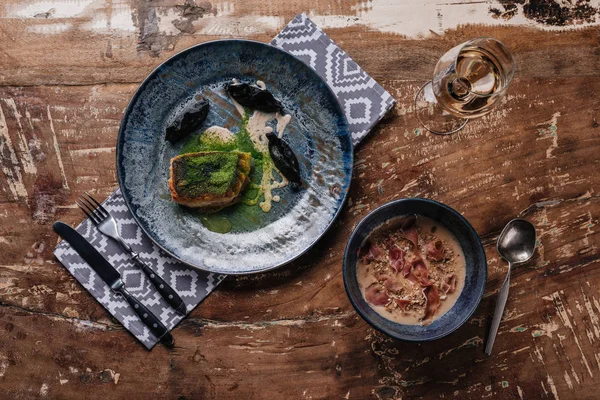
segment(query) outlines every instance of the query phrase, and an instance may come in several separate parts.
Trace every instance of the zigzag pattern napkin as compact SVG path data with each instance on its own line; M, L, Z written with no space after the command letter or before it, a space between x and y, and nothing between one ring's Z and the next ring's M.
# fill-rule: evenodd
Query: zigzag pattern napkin
M272 40L271 44L288 52L299 58L316 71L328 84L336 96L347 118L354 145L358 144L376 124L396 103L389 93L352 60L349 56L303 13L298 15Z
M395 103L394 99L362 69L304 14L298 14L270 44L283 49L300 58L320 75L330 86L340 102L348 121L354 145L358 143ZM116 190L103 204L116 220L120 231L124 239L150 267L175 289L185 302L189 312L196 307L226 276L197 270L180 263L164 253L148 238L136 224L123 199L120 190ZM76 229L120 272L128 290L156 315L170 331L183 317L177 315L160 296L142 272L135 266L130 257L119 245L99 232L89 220L84 220ZM95 298L129 331L150 350L157 342L157 338L150 332L122 298L114 294L109 288L65 241L61 241L54 251L55 256L82 285Z
M102 203L116 220L120 232L123 238L143 260L177 292L185 303L189 312L194 309L226 276L197 270L175 260L158 248L142 231L136 223L127 207L119 188ZM162 298L139 268L134 263L129 255L113 240L100 233L88 218L75 229L85 237L121 274L127 290L153 312L170 331L183 319ZM129 331L149 349L157 343L157 339L142 322L123 298L115 294L93 270L71 247L66 241L61 241L54 251L55 256L82 285L95 298Z

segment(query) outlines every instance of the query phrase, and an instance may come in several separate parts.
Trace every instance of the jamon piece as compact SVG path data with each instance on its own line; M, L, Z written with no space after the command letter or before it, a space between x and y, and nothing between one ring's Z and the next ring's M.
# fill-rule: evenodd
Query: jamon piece
M411 304L411 301L407 299L394 299L395 303L397 304L399 308L406 312L407 311L407 307Z
M412 262L404 262L402 273L405 278L409 278L408 277L410 274L413 267L413 266Z
M444 257L444 249L443 244L441 240L434 240L427 243L425 247L426 255L426 259L433 261L441 261Z
M425 308L426 306L425 314L422 320L426 322L431 320L437 311L439 307L441 302L438 290L434 284L423 289L423 293L426 299Z
M405 217L401 223L400 228L403 231L413 227L416 225L416 220L417 216L415 215L412 215Z
M404 259L406 252L398 247L398 246L394 244L390 248L389 252L390 264L391 268L397 273L404 269L405 265L405 261Z
M442 284L441 288L445 295L446 294L450 294L454 292L456 288L456 281L457 279L455 274L446 277L444 282Z
M428 270L422 258L419 257L413 260L411 264L412 268L407 278L414 283L425 287L430 286L433 284L429 279L428 274Z
M365 294L365 298L370 304L378 306L387 305L389 298L386 292L380 285L378 282L374 282L366 288Z
M367 245L369 246L367 251L366 252L363 257L363 261L368 263L368 262L376 260L380 260L384 253L382 249L378 246L376 244L372 243L373 244Z
M413 215L406 218L404 222L401 225L401 229L403 236L413 244L413 251L419 256L420 252L418 245L418 233L416 225L416 216Z
M378 279L383 280L383 284L386 290L390 292L395 292L399 291L402 287L402 286L398 280L393 276L387 275L383 275Z

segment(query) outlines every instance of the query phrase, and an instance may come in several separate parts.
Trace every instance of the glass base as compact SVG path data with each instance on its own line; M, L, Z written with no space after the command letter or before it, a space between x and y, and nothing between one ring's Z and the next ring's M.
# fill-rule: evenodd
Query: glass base
M464 127L467 123L469 119L457 117L449 113L442 108L437 101L432 89L432 83L428 82L420 88L415 97L414 105L417 116L423 127L433 134L444 135L455 133Z

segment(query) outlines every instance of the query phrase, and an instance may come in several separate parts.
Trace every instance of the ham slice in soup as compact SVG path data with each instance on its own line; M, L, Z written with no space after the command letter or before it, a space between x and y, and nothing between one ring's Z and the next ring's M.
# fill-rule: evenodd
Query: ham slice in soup
M407 278L414 283L425 287L433 285L429 279L428 270L422 258L418 257L418 258L414 259L411 263L412 268Z
M389 252L390 264L391 268L395 271L396 274L405 268L405 261L404 259L406 252L398 247L398 246L394 244L390 248Z
M378 282L374 282L366 288L365 295L365 299L371 304L377 306L382 306L387 304L389 300L389 297L384 289L380 285Z
M444 249L443 244L441 240L433 240L426 244L425 248L427 260L439 261L444 258Z
M380 260L383 256L384 252L380 247L375 244L370 244L367 251L366 252L363 257L363 261L368 263L368 262L376 260Z
M404 265L402 272L403 276L407 279L412 269L412 263L410 262L405 262Z
M450 294L454 292L456 288L457 279L455 274L446 277L443 283L442 284L441 288L445 295L446 294Z
M408 262L405 264L405 268L403 270L403 276L414 284L419 284L419 282L416 276L412 273L415 260L411 260L413 261Z
M425 314L422 320L426 322L431 320L437 311L441 303L439 292L435 285L431 285L423 289L423 293L426 299L426 303L425 308L426 306Z
M401 230L404 237L411 242L413 246L413 250L415 254L419 255L420 251L418 245L418 233L416 223L416 216L411 216L406 218L404 222L401 225Z
M398 307L404 311L407 311L408 306L411 304L411 301L407 299L394 299L395 303L399 306Z
M402 287L402 286L394 276L387 275L383 275L379 277L380 282L381 281L383 280L383 284L386 290L390 292L395 292L399 291Z
M409 230L403 230L403 234L407 240L408 239L412 244L414 253L418 255L420 252L418 245L418 233L415 225L414 227L407 229Z

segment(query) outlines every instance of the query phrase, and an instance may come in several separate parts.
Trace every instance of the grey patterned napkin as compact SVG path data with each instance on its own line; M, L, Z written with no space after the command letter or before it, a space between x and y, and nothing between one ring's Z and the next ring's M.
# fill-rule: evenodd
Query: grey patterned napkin
M318 73L329 85L337 96L349 123L354 145L358 143L395 103L394 99L313 23L303 14L298 14L273 40L271 44L287 51L301 59ZM116 220L123 238L151 268L176 290L186 304L188 312L192 311L226 276L196 270L175 260L160 250L138 227L127 207L120 191L116 190L103 204ZM130 257L117 243L100 233L87 219L76 228L120 273L128 290L156 315L170 331L184 318L177 315L161 297L141 271L135 266ZM126 301L112 291L65 241L61 241L54 251L55 256L82 285L129 331L150 350L158 340L145 326L130 308Z
M357 145L396 103L389 93L362 69L333 41L303 13L298 15L272 40L271 44L288 52L299 58L316 71L327 83L336 95L348 122L354 145Z
M226 276L197 270L178 262L159 249L142 231L136 223L127 207L119 188L102 203L115 219L122 237L144 261L178 293L187 306L188 313L193 310ZM121 273L123 280L128 291L154 313L170 331L183 319L162 298L139 268L135 266L131 258L115 241L100 233L87 218L75 229L84 237ZM157 342L157 338L146 327L123 298L115 294L82 258L70 246L66 241L61 241L54 251L55 256L82 285L95 298L128 330L150 350Z

